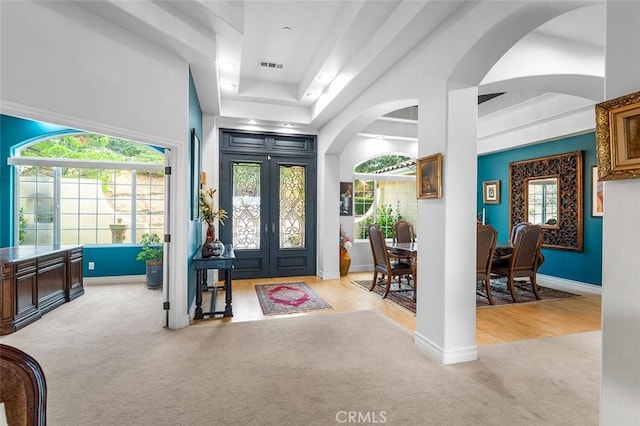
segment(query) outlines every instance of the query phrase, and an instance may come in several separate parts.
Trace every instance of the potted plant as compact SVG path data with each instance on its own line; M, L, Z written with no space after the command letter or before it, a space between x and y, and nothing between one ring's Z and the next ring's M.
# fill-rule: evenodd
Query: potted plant
M221 208L215 209L215 194L217 190L209 188L211 189L201 189L199 195L200 217L202 221L207 223L206 239L202 247L202 257L219 256L224 253L224 245L216 238L214 224L217 219L221 225L224 225L224 220L228 217L226 211Z
M161 243L160 238L156 233L146 233L142 235L141 240L142 247L135 260L142 260L146 261L146 287L152 289L161 288L163 283L163 247Z

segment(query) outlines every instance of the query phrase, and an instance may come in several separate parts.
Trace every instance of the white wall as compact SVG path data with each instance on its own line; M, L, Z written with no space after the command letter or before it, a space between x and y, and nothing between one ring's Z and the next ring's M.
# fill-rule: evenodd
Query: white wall
M169 160L174 168L170 205L189 205L188 106L189 80L187 63L68 2L26 2L0 2L1 16L0 113L27 118L171 148ZM170 218L171 234L169 293L173 308L170 312L170 323L173 328L188 325L186 306L188 239L189 209L174 209Z
M640 420L640 335L640 267L639 260L640 247L640 179L605 181L605 192L603 226L602 332L602 367L600 424L605 425L637 425ZM611 1L607 5L606 99L612 99L640 90L640 55L628 55L629 50L637 52L640 38L640 3Z

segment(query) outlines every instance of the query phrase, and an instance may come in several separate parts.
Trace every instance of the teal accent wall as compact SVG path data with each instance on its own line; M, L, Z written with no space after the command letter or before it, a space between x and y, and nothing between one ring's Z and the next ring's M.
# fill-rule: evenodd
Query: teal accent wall
M13 167L7 165L7 158L13 154L14 150L33 141L49 138L55 135L78 133L78 130L36 121L13 117L0 114L0 205L9 207L8 209L0 208L0 247L14 246L12 219L14 212ZM140 245L134 244L125 244L117 246L99 245L84 246L83 254L84 258L84 277L136 275L146 275L146 266L144 261L135 261L137 254L140 250ZM95 262L95 270L88 270L88 261Z
M83 267L84 277L98 277L115 276L142 275L146 275L146 262L136 260L136 256L140 251L142 247L138 244L120 244L116 245L94 245L84 246L83 253ZM88 266L88 262L94 262L94 270L89 270Z
M595 132L563 138L548 142L490 154L478 156L478 190L477 195L478 213L484 208L486 222L494 227L498 232L498 241L508 240L510 232L509 221L509 163L517 161L571 152L579 150L583 151L583 215L584 247L583 252L542 248L545 260L539 272L546 275L597 285L602 285L602 217L591 217L592 207L591 197L592 191L592 167L596 165L596 151ZM500 180L500 204L483 204L482 183L491 180Z
M7 247L15 245L13 223L12 219L14 212L14 186L13 167L7 165L7 158L11 156L14 150L32 141L62 134L77 133L77 130L50 124L3 115L0 115L0 205L9 207L0 209L0 247Z
M191 249L187 261L189 265L187 304L187 313L195 299L196 285L196 273L191 260L202 243L202 228L200 220L192 220L189 233L193 236ZM186 135L190 151L191 149L191 128L195 130L202 144L203 140L202 123L202 111L198 96L192 75L189 69L189 128ZM200 151L202 153L202 145ZM190 156L193 154L190 152Z

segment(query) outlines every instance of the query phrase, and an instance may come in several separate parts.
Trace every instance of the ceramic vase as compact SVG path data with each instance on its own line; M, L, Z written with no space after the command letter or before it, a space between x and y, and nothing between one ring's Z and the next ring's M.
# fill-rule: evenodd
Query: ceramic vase
M348 273L351 262L351 258L349 254L346 250L347 249L342 248L341 250L340 259L340 276L346 276Z

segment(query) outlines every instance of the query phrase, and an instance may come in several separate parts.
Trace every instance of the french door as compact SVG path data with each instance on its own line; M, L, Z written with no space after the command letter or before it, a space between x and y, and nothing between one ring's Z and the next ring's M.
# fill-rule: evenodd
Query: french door
M269 155L225 153L221 155L220 174L220 206L227 211L229 216L219 231L222 241L232 243L235 251L234 278L254 278L305 275L316 275L316 207L316 181L315 158Z

